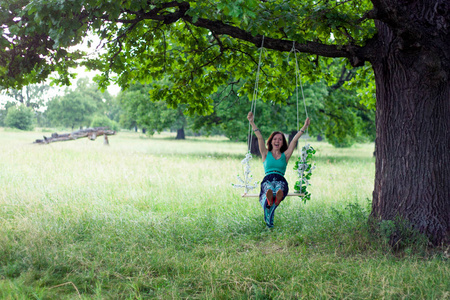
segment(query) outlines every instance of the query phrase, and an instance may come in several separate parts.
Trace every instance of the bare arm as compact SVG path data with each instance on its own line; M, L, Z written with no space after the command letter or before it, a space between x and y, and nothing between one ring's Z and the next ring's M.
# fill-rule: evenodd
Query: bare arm
M305 121L304 125L297 133L294 137L289 145L288 149L284 152L286 157L286 161L288 162L294 151L295 147L296 144L298 140L306 131L310 124L310 120L308 117Z
M264 162L266 158L268 151L268 149L266 148L264 139L260 131L254 122L254 116L252 112L249 112L247 118L249 121L252 128L255 133L256 137L257 137L258 141L259 150L262 156L262 161Z

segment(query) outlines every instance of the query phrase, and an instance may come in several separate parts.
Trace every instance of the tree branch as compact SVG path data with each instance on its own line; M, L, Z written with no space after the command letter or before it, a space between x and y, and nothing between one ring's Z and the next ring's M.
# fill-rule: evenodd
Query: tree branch
M190 16L186 14L190 7L189 2L178 2L175 1L166 3L147 12L127 12L134 14L140 18L145 19L149 19L162 22L165 24L170 24L182 19L195 26L204 28L209 30L214 34L218 35L225 34L238 39L249 42L258 47L261 44L263 36L259 35L255 36L245 30L235 26L230 25L218 20L212 20L201 18L195 20ZM329 45L311 41L303 43L295 43L295 49L301 52L327 57L343 57L348 58L354 67L364 65L364 61L368 60L365 54L365 49L355 45L349 45L345 46L337 45ZM271 38L264 36L264 46L269 49L285 52L292 51L292 45L294 41ZM175 12L167 13L163 9L176 7L180 8ZM127 23L131 23L136 20L118 19L117 22Z
M340 77L338 81L333 85L330 87L332 90L336 90L343 86L344 83L352 79L354 72L351 70L347 70L347 69L344 64L344 66L342 66Z

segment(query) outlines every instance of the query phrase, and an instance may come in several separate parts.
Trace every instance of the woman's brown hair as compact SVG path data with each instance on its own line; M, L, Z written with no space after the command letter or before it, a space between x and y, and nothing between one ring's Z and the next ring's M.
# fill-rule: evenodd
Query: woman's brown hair
M285 152L288 148L287 141L284 134L283 133L279 131L274 131L270 136L267 142L267 146L269 151L272 151L272 141L274 137L277 134L282 134L283 144L280 149L281 153Z

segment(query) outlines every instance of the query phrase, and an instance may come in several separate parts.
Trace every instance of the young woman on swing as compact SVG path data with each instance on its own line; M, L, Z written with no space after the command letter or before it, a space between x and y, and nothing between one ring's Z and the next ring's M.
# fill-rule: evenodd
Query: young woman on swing
M270 136L267 142L267 149L265 144L264 139L260 131L254 122L254 116L252 112L249 112L247 118L258 140L258 144L262 159L265 172L265 176L261 183L261 189L259 197L259 201L264 210L264 220L269 228L273 227L274 215L275 210L288 193L289 188L286 180L284 177L287 164L293 153L298 140L310 125L310 118L306 119L303 127L297 133L294 137L289 146L283 133L278 131L273 132Z

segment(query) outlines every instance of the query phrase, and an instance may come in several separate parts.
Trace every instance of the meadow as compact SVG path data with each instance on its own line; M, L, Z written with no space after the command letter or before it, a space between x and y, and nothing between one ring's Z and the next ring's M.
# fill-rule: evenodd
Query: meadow
M236 175L242 174L241 162L246 152L246 144L232 142L220 137L201 137L178 141L169 134L156 135L150 138L134 132L122 132L109 138L110 146L104 146L102 137L93 142L86 139L42 145L31 144L34 140L50 133L10 131L0 128L0 299L450 299L450 260L446 249L431 250L422 245L410 244L397 251L391 249L382 233L369 230L368 223L374 179L374 144L359 144L347 149L337 149L324 142L309 141L317 151L314 159L317 167L311 179L311 200L304 204L299 198L287 198L276 211L274 228L266 229L261 208L256 198L241 198L242 191L233 188L230 183L237 183ZM255 157L251 162L253 177L259 181L263 176L261 160ZM292 189L296 179L291 160L286 176Z

